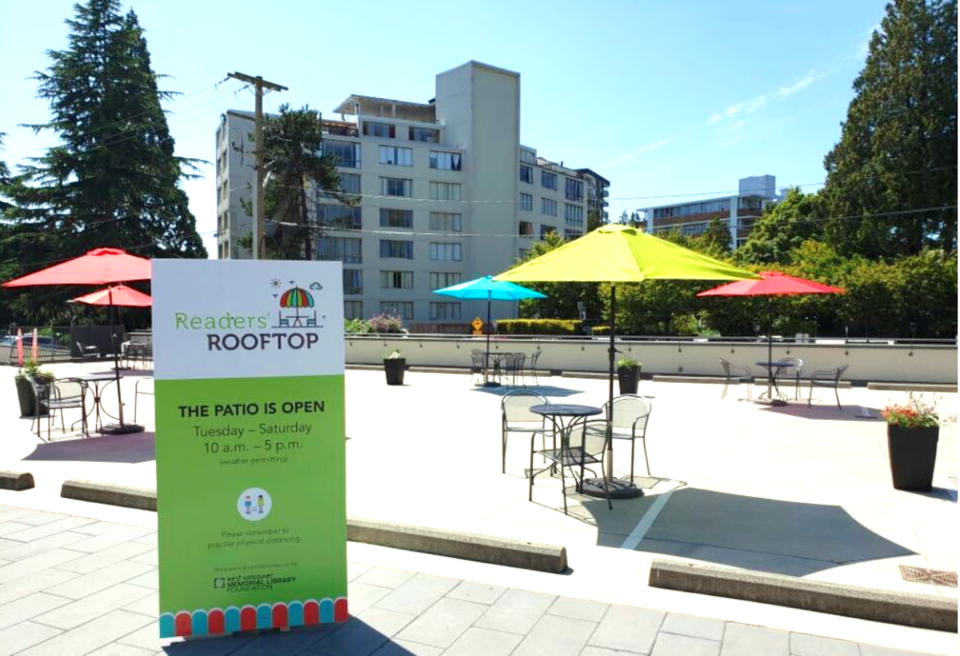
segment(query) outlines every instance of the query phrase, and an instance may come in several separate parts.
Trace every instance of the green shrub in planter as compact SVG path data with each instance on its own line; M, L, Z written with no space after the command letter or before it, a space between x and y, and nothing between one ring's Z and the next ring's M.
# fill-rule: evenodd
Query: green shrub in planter
M635 394L637 393L642 364L634 359L630 358L621 358L617 363L617 370L620 394Z

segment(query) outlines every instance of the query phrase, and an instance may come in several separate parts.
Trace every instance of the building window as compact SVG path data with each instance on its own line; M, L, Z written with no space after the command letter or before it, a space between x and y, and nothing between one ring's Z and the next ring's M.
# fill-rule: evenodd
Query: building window
M431 290L443 289L447 287L453 286L461 283L461 274L458 272L430 272L430 286Z
M381 289L413 289L413 272L407 271L387 271L385 270L380 272L380 279Z
M343 293L346 295L362 295L363 293L362 270L356 269L343 269Z
M393 139L395 136L395 126L391 124L375 122L364 122L363 127L363 135L368 136Z
M340 179L339 192L347 194L353 194L357 195L361 193L361 178L360 174L346 173L340 173Z
M318 204L316 207L317 222L322 226L333 229L346 230L360 230L362 225L361 216L361 208L358 206L353 206L326 204Z
M412 197L412 180L407 179L387 178L385 177L381 179L381 194L385 196L402 197Z
M557 190L557 174L551 172L545 171L541 171L541 183L542 187L553 190Z
M437 243L433 242L429 244L429 259L433 261L461 261L461 244L457 243Z
M521 182L524 182L529 184L533 184L533 168L529 166L520 165L519 170L519 178Z
M533 237L533 222L521 221L519 223L519 235L524 236Z
M344 301L344 318L349 320L352 319L363 319L363 302L351 300L352 301Z
M362 240L357 238L322 236L318 240L318 245L317 250L319 259L326 261L339 261L349 264L362 264Z
M582 231L578 230L568 229L564 229L564 238L570 240L568 239L573 239L583 235Z
M579 201L583 200L583 184L581 180L570 178L565 178L565 196L566 200Z
M554 199L542 198L541 203L541 213L545 215L552 216L557 216L557 203Z
M397 301L384 301L380 303L381 312L391 315L399 316L405 320L414 320L414 306L413 302Z
M413 166L413 152L411 148L385 146L381 145L379 148L379 163L385 165L408 166Z
M413 141L431 143L439 143L439 130L415 127L409 127L409 140Z
M550 233L556 233L556 227L552 226L541 224L540 229L540 238L542 239L546 237Z
M461 171L461 154L441 151L430 151L429 158L429 165L431 169Z
M380 258L413 259L413 242L404 240L380 240Z
M569 204L565 204L565 219L566 225L574 227L581 227L582 229L584 211L582 206Z
M447 231L460 232L462 228L461 214L457 213L435 212L430 212L429 221L429 229L433 231Z
M533 198L531 194L520 193L519 198L519 208L521 211L525 211L529 212L532 211L533 205Z
M522 149L520 151L520 162L527 164L535 164L536 160L536 155L534 151Z
M329 156L335 159L337 166L345 168L361 168L360 144L348 141L333 140L325 139L322 143L323 156Z
M432 181L429 184L429 196L431 200L454 201L459 201L461 198L461 185L457 183L436 182Z
M380 208L380 227L413 229L413 210L407 210Z
M456 302L430 302L430 320L461 320L461 304Z

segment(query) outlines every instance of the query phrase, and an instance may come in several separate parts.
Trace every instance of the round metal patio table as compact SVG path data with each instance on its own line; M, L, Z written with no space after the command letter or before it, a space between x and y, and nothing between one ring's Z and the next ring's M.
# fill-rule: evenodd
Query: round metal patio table
M550 420L554 428L555 434L560 434L560 448L541 451L541 455L554 461L551 466L537 472L531 470L530 479L531 488L535 476L546 471L553 471L559 463L563 480L563 466L580 465L580 477L574 476L577 491L581 493L584 476L586 455L582 445L579 449L579 454L575 456L574 449L570 447L570 437L575 428L582 425L590 417L603 414L603 410L595 406L572 404L551 404L533 405L529 410ZM567 511L566 494L564 489L564 510Z
M768 372L768 386L767 391L760 394L757 401L766 401L772 405L779 406L786 405L788 397L780 391L777 382L777 375L781 369L793 366L791 363L771 362L759 361L754 364L766 368Z

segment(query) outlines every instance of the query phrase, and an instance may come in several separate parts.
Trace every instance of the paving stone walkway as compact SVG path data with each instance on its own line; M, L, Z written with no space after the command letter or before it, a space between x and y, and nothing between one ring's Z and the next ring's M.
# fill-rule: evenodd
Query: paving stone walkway
M349 596L352 619L336 627L163 643L156 637L158 594L156 534L153 530L77 517L0 505L0 656L147 656L153 654L196 656L311 654L322 656L535 656L907 656L907 652L718 620L633 607L612 605L351 562Z

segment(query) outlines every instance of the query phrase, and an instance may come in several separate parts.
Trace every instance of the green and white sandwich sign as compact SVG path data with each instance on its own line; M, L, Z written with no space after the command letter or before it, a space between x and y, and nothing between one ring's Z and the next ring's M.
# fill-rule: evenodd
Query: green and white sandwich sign
M342 270L340 263L294 262L154 260L152 281L156 403L161 637L212 635L267 628L282 628L343 621L347 616L344 381Z

